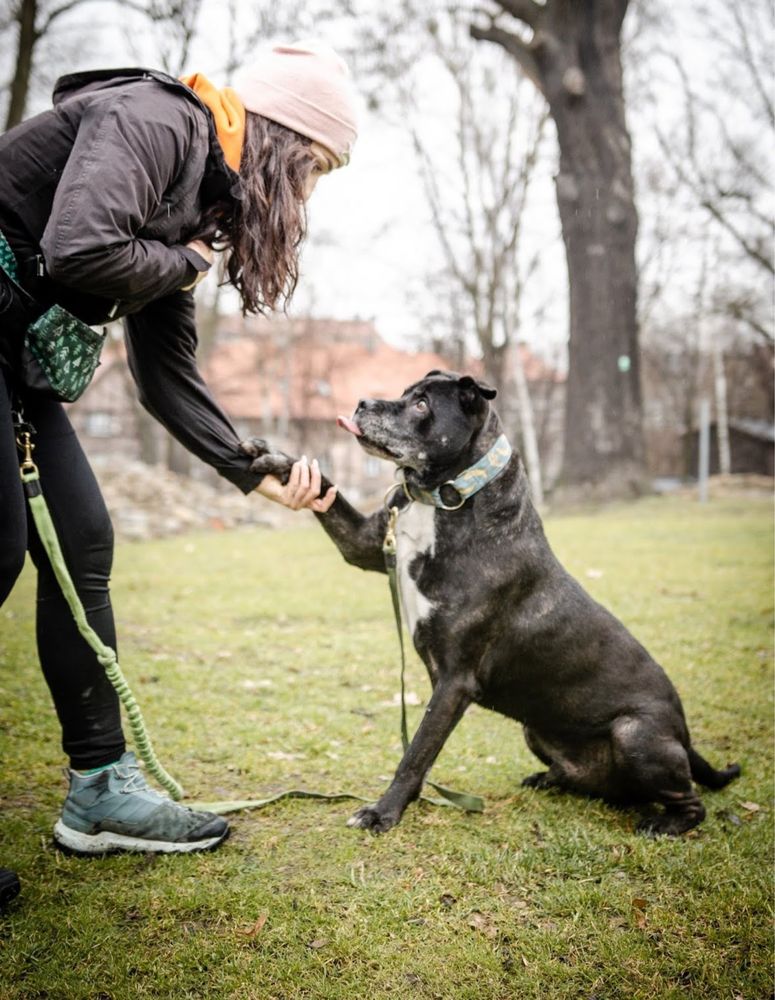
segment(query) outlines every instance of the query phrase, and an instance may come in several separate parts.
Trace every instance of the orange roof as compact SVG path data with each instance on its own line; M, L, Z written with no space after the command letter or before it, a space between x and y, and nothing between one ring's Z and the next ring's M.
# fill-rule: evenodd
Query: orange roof
M382 340L371 322L322 319L243 319L236 314L220 318L217 338L202 371L217 400L234 419L271 419L286 415L293 420L332 420L339 414L351 414L360 398L398 398L406 387L424 376L429 370L454 368L449 359L430 351L411 352L394 347ZM558 381L564 378L529 351L524 345L518 346L528 381ZM125 354L123 340L111 340L105 347L102 364L95 373L95 381L101 380ZM464 364L466 374L482 375L482 363L474 358Z
M341 324L331 321L283 322L255 323L255 334L225 340L214 349L206 367L206 377L216 397L232 417L250 419L278 417L287 412L290 419L328 420L340 413L350 414L361 397L396 398L410 384L434 369L449 369L449 362L435 352L405 352L385 343L370 324ZM468 366L475 375L480 365Z

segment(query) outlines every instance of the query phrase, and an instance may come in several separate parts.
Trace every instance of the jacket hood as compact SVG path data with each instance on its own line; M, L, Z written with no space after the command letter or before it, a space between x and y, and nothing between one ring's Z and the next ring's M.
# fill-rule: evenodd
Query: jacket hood
M72 97L93 92L104 91L138 81L153 80L175 91L199 108L208 121L210 154L203 179L203 187L206 197L211 200L228 199L239 200L241 196L239 175L226 164L221 145L218 140L212 113L193 90L177 79L161 71L137 67L100 69L64 75L56 81L51 100L55 106Z
M52 96L54 107L65 100L78 94L108 89L123 85L129 82L150 79L169 86L189 95L192 100L203 108L205 107L192 92L173 77L160 71L137 67L133 68L112 68L78 72L60 77L55 84Z

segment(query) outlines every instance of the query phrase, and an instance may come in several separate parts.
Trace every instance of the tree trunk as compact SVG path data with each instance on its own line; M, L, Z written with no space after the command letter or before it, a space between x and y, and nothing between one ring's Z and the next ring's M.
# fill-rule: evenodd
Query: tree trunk
M17 18L19 26L14 73L10 87L10 97L5 126L6 131L21 122L25 114L33 61L33 51L38 38L36 30L37 0L21 0Z
M631 165L631 147L625 119L619 39L627 0L548 0L541 6L530 0L512 0L499 4L534 29L530 44L498 27L471 30L475 38L497 42L510 51L546 98L556 127L560 152L556 189L568 267L570 304L569 368L565 418L565 445L561 486L598 495L625 495L643 488L644 466L637 315L637 273L635 255L637 223Z
M561 141L560 173L555 181L569 272L570 317L569 366L565 420L565 448L562 479L568 484L600 483L603 479L620 488L637 488L642 472L643 452L641 417L640 367L636 311L637 277L635 254L637 219L633 198L629 138L625 128L615 119L616 102L610 99L587 102L585 109L555 116Z

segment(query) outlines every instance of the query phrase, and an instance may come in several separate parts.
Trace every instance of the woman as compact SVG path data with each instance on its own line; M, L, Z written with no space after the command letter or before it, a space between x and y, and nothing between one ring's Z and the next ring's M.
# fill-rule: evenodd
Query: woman
M12 253L24 293L0 270L0 605L10 592L28 549L38 571L37 637L40 660L62 728L64 750L70 761L70 788L54 832L57 842L74 852L92 854L118 849L176 852L213 848L227 836L228 824L220 817L184 808L150 789L125 746L117 696L90 648L80 636L43 551L22 494L11 410L20 408L35 430L35 459L68 565L89 621L104 642L115 648L115 631L108 587L112 558L112 529L99 488L60 403L28 387L22 357L25 330L31 321L55 303L92 326L123 316L129 364L143 404L183 445L246 493L255 490L294 509L327 510L335 498L333 490L321 499L318 464L298 463L288 487L251 473L234 428L209 393L196 367L193 287L208 273L214 248L226 250L228 280L238 290L244 312L264 313L291 299L298 275L298 256L306 225L305 203L320 176L347 163L356 132L354 97L344 63L323 45L302 43L276 48L262 56L234 87L219 91L199 74L179 81L160 73L138 70L100 71L64 77L55 87L53 108L0 136L0 231Z

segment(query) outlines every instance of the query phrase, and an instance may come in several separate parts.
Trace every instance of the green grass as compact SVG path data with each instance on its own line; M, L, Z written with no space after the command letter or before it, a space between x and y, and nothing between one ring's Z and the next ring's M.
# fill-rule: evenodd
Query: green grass
M650 500L589 515L553 518L546 528L559 557L596 597L613 609L664 665L682 694L695 743L716 765L739 759L743 777L720 793L703 793L709 816L701 827L683 839L650 841L632 834L637 815L567 795L520 789L519 781L536 767L515 724L483 710L471 709L447 744L433 773L439 781L486 796L486 812L475 817L421 803L410 807L400 827L379 839L344 826L355 804L293 801L234 817L232 839L214 855L160 858L128 856L89 861L60 855L51 845L51 829L64 793L58 729L33 648L33 577L28 571L0 614L0 758L3 762L0 863L20 871L24 893L0 922L0 998L57 1000L369 998L719 998L759 1000L772 988L772 545L770 504L741 498L700 506L684 500ZM143 709L161 759L197 799L261 796L286 787L357 791L376 797L399 760L398 655L385 577L348 568L304 514L297 529L203 535L120 547L112 585L120 630L120 659ZM411 658L408 688L426 699L430 687L420 662Z

